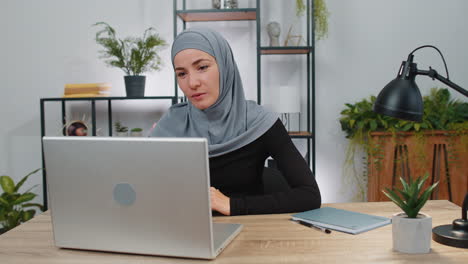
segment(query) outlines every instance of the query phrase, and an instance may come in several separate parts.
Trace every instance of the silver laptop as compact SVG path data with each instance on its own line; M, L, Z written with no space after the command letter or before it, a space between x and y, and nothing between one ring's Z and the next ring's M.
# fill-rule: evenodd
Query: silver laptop
M106 137L44 137L43 139L49 197L55 243L57 247L68 248L193 258L214 259L242 229L241 224L225 224L212 222L209 192L210 182L207 143L204 138L128 138Z

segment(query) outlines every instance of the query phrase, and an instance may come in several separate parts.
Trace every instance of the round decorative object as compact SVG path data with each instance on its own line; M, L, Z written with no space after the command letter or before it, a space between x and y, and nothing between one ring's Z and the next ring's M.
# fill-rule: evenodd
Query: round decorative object
M66 127L66 135L69 136L87 136L88 134L88 127L86 123L82 121L79 120L75 120L68 123Z

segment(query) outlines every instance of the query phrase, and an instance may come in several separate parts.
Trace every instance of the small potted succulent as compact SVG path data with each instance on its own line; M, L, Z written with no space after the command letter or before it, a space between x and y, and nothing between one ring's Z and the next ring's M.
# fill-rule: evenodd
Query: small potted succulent
M119 137L127 137L128 135L128 127L122 125L120 121L116 121L114 125L115 126L116 134Z
M141 137L143 136L143 132L142 134L143 129L141 128L133 128L132 130L131 128L131 133L130 133L132 137Z
M438 181L424 190L422 190L424 184L428 177L428 173L422 178L418 178L413 182L410 177L408 184L404 179L400 177L403 188L392 190L388 188L382 192L404 211L393 215L392 220L392 228L393 246L394 250L405 253L428 253L430 250L432 223L432 217L426 214L419 212L426 202L434 189L438 185Z
M152 27L145 30L142 38L130 37L122 39L117 38L115 30L108 24L104 22L98 22L92 26L104 27L103 29L97 32L95 39L97 43L101 45L104 49L100 51L101 55L105 62L108 66L120 68L127 74L124 78L125 82L127 97L143 97L144 95L146 77L140 74L160 69L161 59L158 54L159 49L166 46L166 41L159 36Z

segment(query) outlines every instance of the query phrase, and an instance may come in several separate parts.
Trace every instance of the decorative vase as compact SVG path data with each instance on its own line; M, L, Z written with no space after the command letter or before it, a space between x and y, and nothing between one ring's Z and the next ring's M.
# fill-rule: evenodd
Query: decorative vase
M418 214L417 218L408 218L405 213L397 213L392 216L392 226L393 248L396 251L415 254L420 253L428 253L431 247L432 223L432 218L428 215L421 213Z
M128 97L144 97L145 85L146 76L140 76L138 75L134 76L130 75L132 76L124 76L126 91L127 98Z

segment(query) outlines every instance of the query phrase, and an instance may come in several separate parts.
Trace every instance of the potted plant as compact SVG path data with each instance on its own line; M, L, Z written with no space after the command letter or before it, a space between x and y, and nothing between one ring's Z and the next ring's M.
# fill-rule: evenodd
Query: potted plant
M131 130L131 136L134 137L142 137L143 135L142 130L143 132L142 128L134 128L132 129Z
M400 177L402 188L392 190L386 187L383 193L395 203L399 207L403 210L403 213L397 213L392 216L392 230L393 246L394 250L405 253L428 253L430 250L432 223L432 219L429 215L419 212L430 196L435 187L437 186L438 181L423 191L424 184L428 177L428 173L422 178L418 178L413 182L410 177L408 184L404 179Z
M378 201L387 200L386 196L379 191L385 187L392 187L397 181L395 175L401 176L405 173L412 175L423 175L433 167L435 152L445 153L446 155L438 155L440 164L438 172L434 170L432 176L441 175L439 187L434 191L434 199L440 194L439 199L449 199L452 194L452 202L461 205L467 184L466 173L468 166L463 160L468 160L468 103L450 99L449 90L433 88L430 94L423 98L424 106L424 115L421 123L407 121L377 114L372 110L376 97L372 96L368 99L364 99L353 104L348 103L341 113L340 124L349 141L344 168L344 180L349 184L357 184L359 190L354 200L365 200L366 196L368 201ZM363 175L357 174L355 155L362 153L366 156L362 159ZM437 146L442 151L434 151ZM447 186L452 188L451 195ZM445 175L449 175L450 179L445 179Z
M114 125L115 126L116 134L119 137L127 137L128 135L128 127L122 125L120 121L116 121Z
M108 66L117 67L123 70L128 75L124 76L127 97L143 97L144 93L146 77L140 74L160 69L161 59L158 54L159 49L166 46L165 40L155 33L155 29L151 27L145 30L143 37L139 38L135 37L129 37L122 39L117 38L115 30L108 24L104 22L98 22L92 26L104 27L96 33L95 41L105 49L100 51L101 55L105 62Z
M39 171L41 169L37 169L23 177L16 185L14 182L9 176L0 176L0 185L4 191L0 196L0 234L4 233L13 228L33 218L36 212L34 209L25 209L28 208L32 208L36 207L43 211L43 205L36 203L28 203L38 195L31 192L31 190L38 185L32 187L23 193L20 193L19 190L26 180L32 175Z
M314 2L313 19L315 38L317 41L326 38L328 34L328 21L329 13L326 5L325 0L313 0ZM303 0L296 0L296 16L302 16L306 10L306 6Z

